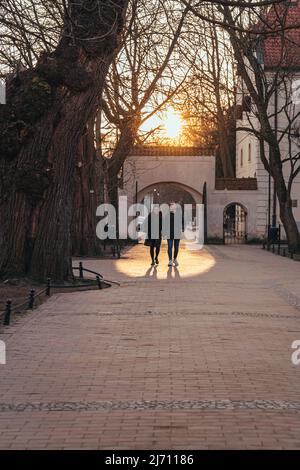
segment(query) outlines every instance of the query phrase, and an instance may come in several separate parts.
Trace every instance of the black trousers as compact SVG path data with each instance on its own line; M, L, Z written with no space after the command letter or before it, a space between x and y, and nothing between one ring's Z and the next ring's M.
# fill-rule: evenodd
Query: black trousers
M161 240L156 240L152 245L151 243L150 250L150 255L152 260L154 261L155 256L157 258L160 252L161 244Z

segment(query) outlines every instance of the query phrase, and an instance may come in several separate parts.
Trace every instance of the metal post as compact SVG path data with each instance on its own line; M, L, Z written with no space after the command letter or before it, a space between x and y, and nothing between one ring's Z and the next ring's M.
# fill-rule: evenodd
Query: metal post
M268 229L267 240L267 249L269 252L271 247L270 232L270 225L268 225Z
M49 278L47 278L47 282L46 293L47 296L50 296L51 283L51 279Z
M138 181L136 181L135 194L135 203L138 204Z
M208 216L207 209L207 184L205 181L203 188L203 196L204 214L204 244L207 244L208 236L208 231L207 214ZM223 232L223 236L224 238L224 234ZM224 239L224 243L225 245L225 241ZM222 218L224 219L224 217ZM224 220L222 221L224 222ZM224 230L223 231L224 233Z
M29 294L29 298L28 307L29 309L33 309L35 298L35 290L33 289L31 289Z
M96 276L96 278L99 290L100 289L102 289L102 286L100 276Z
M276 139L277 143L278 141L278 90L279 86L277 83L277 75L275 79L274 96L275 101L274 104L274 127ZM276 184L274 178L273 179L273 204L272 219L272 223L273 227L275 227L277 223L277 203ZM272 151L273 153L273 148Z
M83 274L83 267L82 262L79 262L79 275L80 279L83 279L84 275Z
M269 173L268 184L268 217L267 236L267 246L268 252L270 249L270 236L271 218L271 176Z
M11 300L7 300L6 305L5 311L4 324L6 326L10 325L11 309L12 302Z

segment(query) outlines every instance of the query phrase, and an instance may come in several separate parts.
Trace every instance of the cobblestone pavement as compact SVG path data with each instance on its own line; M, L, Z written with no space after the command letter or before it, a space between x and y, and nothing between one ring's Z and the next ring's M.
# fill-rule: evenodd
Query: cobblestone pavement
M181 250L179 267L168 269L165 244L158 268L150 268L145 246L139 245L128 250L120 260L85 260L83 265L101 272L109 279L117 280L122 284L105 290L53 295L49 301L34 311L14 320L11 326L0 329L0 339L5 341L7 349L7 365L0 365L0 448L9 449L238 449L300 449L300 366L291 364L292 342L300 339L300 264L250 246L209 247L200 251Z

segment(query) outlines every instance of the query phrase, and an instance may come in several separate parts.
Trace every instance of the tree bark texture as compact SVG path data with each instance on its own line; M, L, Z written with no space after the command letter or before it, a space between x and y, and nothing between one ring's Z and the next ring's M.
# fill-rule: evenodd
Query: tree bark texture
M127 5L125 0L80 0L68 2L63 35L55 51L42 56L34 69L22 72L13 78L9 84L7 104L0 109L0 183L0 276L30 275L35 278L62 280L71 278L71 225L73 206L76 164L76 155L79 143L89 121L95 114L108 69L116 51Z

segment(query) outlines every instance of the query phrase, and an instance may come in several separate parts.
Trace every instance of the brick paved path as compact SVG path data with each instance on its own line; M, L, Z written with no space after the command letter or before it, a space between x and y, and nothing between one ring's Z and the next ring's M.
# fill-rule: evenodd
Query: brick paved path
M0 331L0 338L6 342L8 363L0 366L0 448L40 448L131 449L300 448L300 367L291 364L292 342L300 337L300 263L272 255L256 247L210 247L200 252L181 251L179 269L168 269L164 246L158 269L149 269L149 261L145 256L145 247L140 245L129 250L121 260L88 260L85 265L100 271L108 278L121 281L121 286L99 291L54 295L47 303Z

